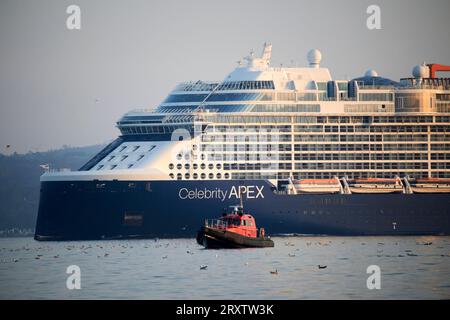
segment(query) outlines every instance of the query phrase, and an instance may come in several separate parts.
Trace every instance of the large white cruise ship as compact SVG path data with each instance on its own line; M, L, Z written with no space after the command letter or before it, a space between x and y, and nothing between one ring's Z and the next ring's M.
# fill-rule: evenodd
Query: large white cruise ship
M320 66L321 52L312 49L307 55L308 67L270 67L272 45L265 44L261 56L250 54L221 82L198 81L179 84L157 108L130 111L116 123L121 135L77 171L47 172L41 178L41 194L35 239L42 240L120 238L139 237L193 237L198 226L206 218L217 215L221 208L236 204L243 196L246 208L272 233L354 235L369 235L450 234L450 78L436 78L437 71L449 71L450 67L437 64L422 64L413 68L413 76L395 81L381 77L373 69L350 81L333 79L328 69Z

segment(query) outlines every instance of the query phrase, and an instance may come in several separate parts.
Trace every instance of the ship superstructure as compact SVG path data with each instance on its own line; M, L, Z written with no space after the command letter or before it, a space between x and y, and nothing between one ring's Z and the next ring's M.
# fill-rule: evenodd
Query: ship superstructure
M321 67L321 52L312 49L307 55L308 67L270 67L272 45L266 43L261 55L250 54L221 82L198 81L179 84L158 107L147 110L134 110L124 115L116 124L122 134L79 170L71 172L52 172L44 174L41 179L43 186L59 193L58 185L80 192L79 185L88 186L90 198L80 211L90 211L89 201L95 201L95 194L107 193L119 185L124 201L145 202L145 194L153 194L158 183L163 183L179 191L174 195L177 201L207 199L206 194L216 192L220 201L220 192L245 192L256 204L258 192L265 199L259 181L266 187L264 192L270 191L272 196L293 196L289 201L297 201L289 211L300 212L305 199L323 205L329 198L339 212L339 207L342 197L359 197L360 193L376 198L379 193L392 193L395 202L409 194L411 200L417 188L428 181L426 192L429 201L436 193L449 204L448 183L450 176L450 78L436 78L436 71L445 70L445 66L421 64L413 68L413 77L395 81L381 77L373 70L367 71L365 75L351 80L334 80L327 68ZM144 217L153 215L142 208L134 210L117 210L117 219L127 228L127 221L141 228L121 230L118 235L109 235L106 231L91 233L109 236L123 236L135 231L137 236L178 234L169 230L145 229ZM351 224L346 220L344 229L338 222L332 227L326 226L319 232L322 223L320 218L311 233L351 233ZM52 216L51 191L41 197L39 217ZM423 233L445 233L449 231L449 215L436 209L436 215L442 214L442 229L427 228ZM354 234L385 234L397 230L390 222L388 231L384 228L374 228L367 232L359 226L355 227ZM270 212L279 211L277 200L272 200ZM106 214L110 205L97 204ZM286 228L286 232L303 232L309 228L294 230ZM144 196L131 191L140 188L144 191ZM404 234L422 233L412 228ZM205 187L200 197L196 186ZM65 238L63 232L55 231L60 238ZM201 204L198 209L201 216Z

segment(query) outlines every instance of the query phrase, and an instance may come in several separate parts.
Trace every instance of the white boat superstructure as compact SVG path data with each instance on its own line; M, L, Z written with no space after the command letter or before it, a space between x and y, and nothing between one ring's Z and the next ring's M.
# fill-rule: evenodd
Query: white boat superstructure
M415 178L450 178L450 79L429 78L427 65L415 66L412 78L405 78L398 82L381 77L373 70L369 70L364 76L350 80L334 80L328 69L321 66L321 54L317 49L308 52L308 67L270 67L272 45L266 44L260 57L252 53L220 82L197 81L179 84L157 108L130 111L116 123L122 135L95 158L78 171L70 173L49 173L42 176L43 181L69 178L74 180L111 179L129 179L132 175L148 180L208 180L265 179L273 182L306 179L327 179L346 177L350 180L371 178L386 179L409 176Z

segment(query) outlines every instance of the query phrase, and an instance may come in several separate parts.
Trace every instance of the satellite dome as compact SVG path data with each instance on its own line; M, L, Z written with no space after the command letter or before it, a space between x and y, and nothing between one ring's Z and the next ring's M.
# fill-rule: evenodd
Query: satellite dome
M424 62L422 65L417 65L413 68L412 73L413 77L418 78L428 78L429 76L429 69Z
M378 73L374 70L372 69L370 69L366 71L365 76L366 77L378 77Z
M307 55L307 59L311 67L315 67L318 68L322 58L322 56L321 52L317 49L313 49L309 51Z

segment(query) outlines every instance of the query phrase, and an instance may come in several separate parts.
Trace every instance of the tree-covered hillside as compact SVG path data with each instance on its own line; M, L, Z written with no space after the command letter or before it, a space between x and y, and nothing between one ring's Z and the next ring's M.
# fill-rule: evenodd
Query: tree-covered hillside
M61 149L35 153L6 155L0 154L0 230L15 228L26 229L34 229L38 208L39 196L39 176L45 172L39 165L49 164L50 168L69 168L73 170L78 169L101 149L101 145L73 148L68 147Z

